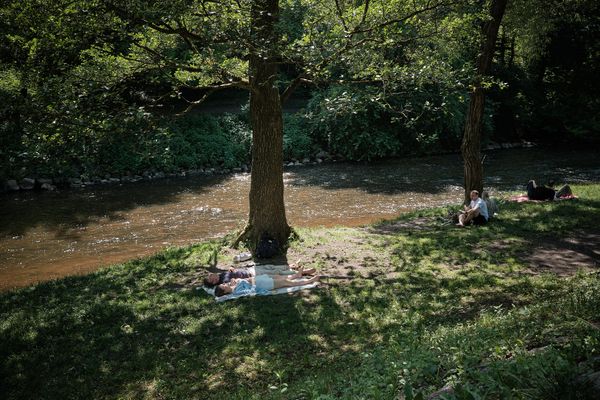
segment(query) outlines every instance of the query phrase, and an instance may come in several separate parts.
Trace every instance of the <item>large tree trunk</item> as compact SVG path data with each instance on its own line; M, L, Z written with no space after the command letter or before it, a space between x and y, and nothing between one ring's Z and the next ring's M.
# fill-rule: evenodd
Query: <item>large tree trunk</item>
M499 28L508 0L492 0L490 10L491 19L485 22L482 29L483 35L482 47L477 62L477 71L473 86L473 90L470 95L470 102L466 118L464 133L461 149L464 162L464 177L465 199L466 205L470 200L470 190L483 191L483 167L481 157L481 138L485 101L483 82L484 76L488 74L490 70Z
M245 241L253 251L263 234L277 240L284 250L291 231L286 218L284 202L283 167L283 122L280 95L275 83L277 76L277 66L274 45L277 41L275 35L275 25L279 13L278 0L256 0L252 7L252 38L255 49L249 59L251 95L250 93L250 110L253 133L251 182L249 200L249 221L240 239Z

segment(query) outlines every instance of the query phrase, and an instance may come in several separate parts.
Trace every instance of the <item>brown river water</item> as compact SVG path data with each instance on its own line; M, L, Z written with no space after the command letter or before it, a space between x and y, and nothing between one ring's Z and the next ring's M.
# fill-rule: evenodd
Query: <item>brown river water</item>
M53 192L23 192L0 195L0 291L64 276L89 272L103 266L154 253L165 247L186 245L221 236L243 226L247 215L250 174L176 178L118 185L97 186ZM357 226L396 216L420 208L460 203L462 196L462 162L458 154L390 161L371 164L337 163L287 168L284 175L286 208L290 225L304 227L327 226ZM551 179L573 183L600 181L600 162L595 152L555 152L534 148L488 152L484 166L487 186L493 190L523 190L523 186L531 177L543 183Z

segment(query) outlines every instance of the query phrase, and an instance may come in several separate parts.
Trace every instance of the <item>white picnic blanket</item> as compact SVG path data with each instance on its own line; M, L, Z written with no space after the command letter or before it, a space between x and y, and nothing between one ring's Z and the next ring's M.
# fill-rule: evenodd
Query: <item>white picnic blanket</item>
M318 286L319 282L315 282L305 285L292 287L275 289L263 294L259 294L254 289L251 293L234 295L234 294L225 295L220 297L215 297L215 302L222 302L234 299L241 297L251 297L259 295L265 296L268 295L274 295L286 293L290 293L301 290L307 289L311 289ZM214 297L214 289L201 286L205 291Z
M311 289L318 286L319 282L314 282L306 285L292 287L275 289L265 293L257 293L254 289L251 293L237 294L238 295L231 294L219 297L215 297L215 302L222 302L242 297L261 295L274 295L286 293L290 293L306 289ZM256 265L253 267L247 267L249 271L253 272L254 276L263 274L272 275L280 274L284 275L290 270L289 265L277 265L266 264L262 265ZM209 288L202 286L196 289L202 289L211 296L214 296L214 288ZM301 278L296 281L301 282Z

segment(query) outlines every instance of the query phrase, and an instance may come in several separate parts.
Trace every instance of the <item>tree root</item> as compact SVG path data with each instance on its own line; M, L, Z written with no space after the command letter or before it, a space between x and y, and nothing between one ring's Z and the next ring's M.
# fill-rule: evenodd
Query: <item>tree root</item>
M290 229L290 233L288 237L288 242L291 241L295 241L300 239L300 235L298 233L293 227L289 227Z
M233 248L237 249L239 246L240 242L246 241L248 233L251 231L252 227L250 223L248 223L234 241L232 245Z

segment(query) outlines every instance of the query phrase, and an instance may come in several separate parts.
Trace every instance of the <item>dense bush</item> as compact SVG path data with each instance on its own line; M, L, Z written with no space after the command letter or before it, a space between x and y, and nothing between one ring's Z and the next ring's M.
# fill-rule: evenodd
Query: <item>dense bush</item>
M221 166L227 168L232 168L249 161L251 138L251 133L248 125L241 117L234 115L214 116L206 114L196 114L196 115L174 121L162 128L168 141L165 150L165 155L171 157L174 166L181 168L194 168L206 166Z
M205 167L233 168L248 162L250 154L251 134L249 127L241 116L200 114L171 118L157 118L142 110L132 108L124 112L111 116L100 112L74 118L70 124L54 124L43 119L22 124L23 134L8 144L8 139L16 137L14 126L5 122L1 128L3 135L2 157L3 177L21 178L26 175L51 176L93 176L136 174L149 170L168 172Z
M458 151L461 143L467 103L467 95L462 87L451 88L431 85L422 87L407 87L402 91L411 93L411 97L397 96L391 95L384 98L377 87L360 88L345 86L333 86L315 94L309 104L306 115L308 128L314 141L323 147L350 160L367 161L387 157L453 151ZM492 130L492 122L490 116L494 113L495 104L488 101L484 123L484 141Z
M391 124L390 114L385 111L380 103L372 100L376 94L374 90L353 90L340 86L335 86L314 96L309 105L309 110L306 115L313 139L331 152L352 160L367 161L397 154L401 145L400 135L394 130L398 131L400 126Z
M299 160L313 156L318 150L318 148L310 136L309 126L309 122L303 114L284 114L284 130L283 145L284 159L288 160L293 159Z

